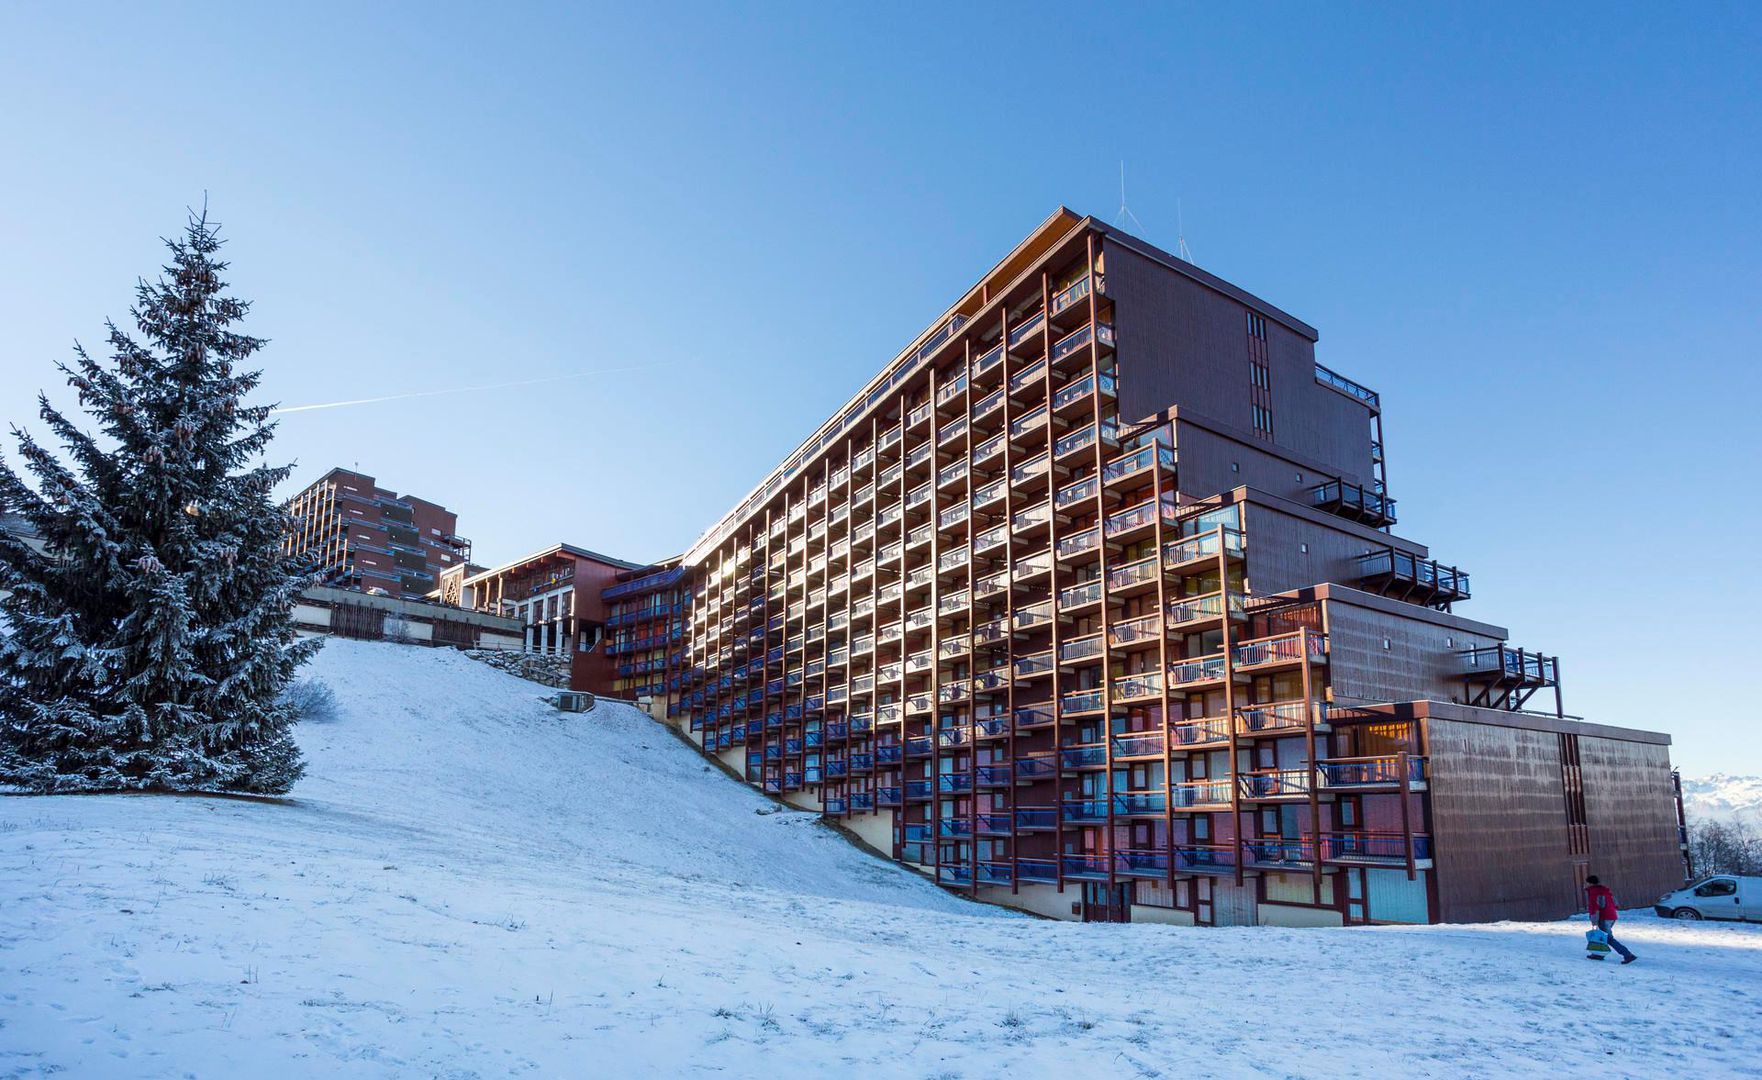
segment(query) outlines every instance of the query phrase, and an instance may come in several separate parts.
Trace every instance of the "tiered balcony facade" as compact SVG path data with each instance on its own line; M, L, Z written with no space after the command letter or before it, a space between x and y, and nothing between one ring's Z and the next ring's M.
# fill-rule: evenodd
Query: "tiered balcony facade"
M970 316L956 314L904 354L708 539L691 592L676 704L701 742L765 790L892 841L894 857L927 868L943 886L979 892L1098 882L1162 881L1288 871L1319 875L1337 866L1417 865L1423 846L1404 828L1398 847L1327 809L1340 799L1404 798L1424 787L1423 759L1331 756L1338 723L1328 710L1330 646L1317 608L1272 611L1247 589L1253 549L1240 506L1183 496L1173 422L1134 428L1120 415L1112 305L1091 242L1068 263L1023 277ZM1315 505L1377 526L1393 521L1392 499L1335 481L1315 490ZM1467 584L1406 564L1391 568L1444 593ZM1257 832L1293 807L1302 833L1289 841Z

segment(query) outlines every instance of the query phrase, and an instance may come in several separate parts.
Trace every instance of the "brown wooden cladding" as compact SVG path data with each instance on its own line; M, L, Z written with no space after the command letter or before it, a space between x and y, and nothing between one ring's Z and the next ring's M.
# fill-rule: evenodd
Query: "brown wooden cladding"
M1639 907L1682 885L1684 870L1675 828L1675 804L1667 746L1581 736L1579 750L1586 816L1590 837L1590 870L1614 891L1623 907Z
M1549 732L1434 719L1428 720L1431 805L1440 921L1449 922L1560 918L1576 910L1580 887L1569 850L1557 736Z
M1107 291L1115 302L1114 315L1119 341L1131 345L1120 349L1120 413L1128 422L1159 413L1173 405L1253 435L1252 389L1247 328L1248 305L1112 242L1105 248ZM1363 485L1372 482L1371 427L1366 407L1316 383L1313 342L1272 317L1267 322L1275 447L1316 461L1325 471ZM1210 485L1207 495L1245 481L1240 478ZM1182 487L1187 490L1187 463L1183 454ZM1288 485L1280 484L1265 489L1283 494Z
M1326 618L1330 644L1330 683L1337 701L1383 702L1420 700L1461 701L1464 695L1460 650L1498 643L1502 635L1443 625L1426 609L1400 604L1400 614L1330 599L1326 604ZM1263 556L1254 539L1250 541L1251 566ZM1347 591L1330 589L1330 597Z
M1324 525L1250 500L1245 508L1245 528L1250 540L1248 572L1250 590L1263 596L1306 587L1322 582L1354 583L1359 580L1359 557L1372 550L1389 547L1425 558L1426 547L1337 519Z
M1542 718L1512 717L1508 726L1496 712L1485 712L1486 723L1432 716L1427 720L1431 806L1440 919L1447 922L1562 918L1583 910L1583 875L1597 874L1626 908L1642 907L1682 883L1682 865L1676 839L1667 741L1645 732L1630 738L1601 737L1591 733L1610 729ZM1576 732L1582 800L1590 837L1589 854L1573 853L1559 730Z

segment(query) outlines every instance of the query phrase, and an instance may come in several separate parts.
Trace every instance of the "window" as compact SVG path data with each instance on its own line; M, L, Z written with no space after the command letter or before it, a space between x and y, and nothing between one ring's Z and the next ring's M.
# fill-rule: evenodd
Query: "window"
M1273 437L1270 358L1266 338L1265 318L1251 312L1247 316L1247 349L1250 372L1250 397L1252 425L1257 436L1270 441Z
M1699 897L1714 897L1735 895L1737 888L1736 882L1731 879L1716 879L1707 882L1696 888L1695 895Z

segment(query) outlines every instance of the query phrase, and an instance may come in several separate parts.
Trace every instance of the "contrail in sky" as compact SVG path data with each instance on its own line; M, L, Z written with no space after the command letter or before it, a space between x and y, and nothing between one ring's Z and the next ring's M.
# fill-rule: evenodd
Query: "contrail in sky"
M634 365L485 385L412 392L378 397L274 408L270 415L278 415L446 395L536 385L620 372L668 366L664 363Z

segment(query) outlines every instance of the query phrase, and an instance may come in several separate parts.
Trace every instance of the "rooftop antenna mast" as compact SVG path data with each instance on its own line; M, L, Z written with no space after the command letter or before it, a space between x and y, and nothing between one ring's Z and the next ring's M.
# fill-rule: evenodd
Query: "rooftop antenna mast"
M1185 239L1184 232L1184 217L1181 199L1177 196L1178 238L1177 256L1190 263L1197 263Z
M1113 223L1118 226L1124 227L1128 222L1135 226L1138 232L1142 233L1147 231L1144 225L1129 208L1126 197L1126 189L1125 168L1123 158L1120 162L1120 177L1121 205Z

